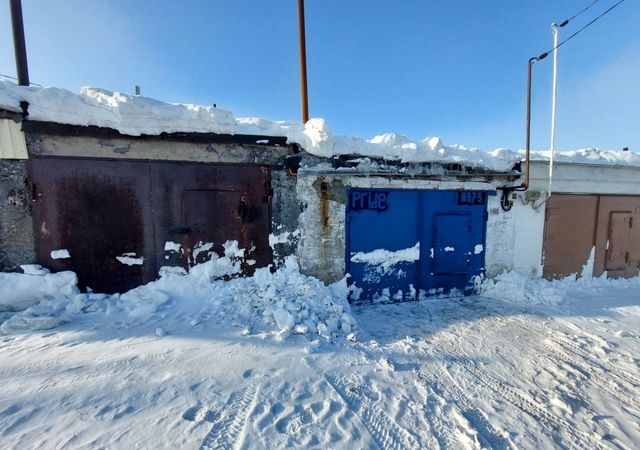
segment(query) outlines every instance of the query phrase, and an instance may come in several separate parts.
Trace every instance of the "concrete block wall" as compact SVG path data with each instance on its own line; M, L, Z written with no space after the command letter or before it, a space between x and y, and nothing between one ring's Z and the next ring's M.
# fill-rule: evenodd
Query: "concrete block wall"
M0 159L0 271L18 271L21 264L34 263L36 259L35 246L31 212L31 198L27 180L27 160L19 160Z

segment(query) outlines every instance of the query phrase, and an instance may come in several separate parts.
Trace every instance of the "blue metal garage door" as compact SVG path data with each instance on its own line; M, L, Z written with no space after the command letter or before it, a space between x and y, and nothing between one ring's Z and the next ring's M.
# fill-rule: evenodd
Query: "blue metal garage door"
M362 290L360 299L404 300L415 298L421 291L427 294L447 292L456 289L465 292L471 292L474 277L483 273L487 214L486 209L487 191L438 191L359 189L353 189L348 191L347 220L347 245L346 268L356 286Z

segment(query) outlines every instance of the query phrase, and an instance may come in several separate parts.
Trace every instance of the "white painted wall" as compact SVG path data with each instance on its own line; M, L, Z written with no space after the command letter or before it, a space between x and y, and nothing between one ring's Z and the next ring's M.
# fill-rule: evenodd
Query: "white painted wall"
M21 130L21 125L9 119L0 119L0 159L28 159L25 138Z

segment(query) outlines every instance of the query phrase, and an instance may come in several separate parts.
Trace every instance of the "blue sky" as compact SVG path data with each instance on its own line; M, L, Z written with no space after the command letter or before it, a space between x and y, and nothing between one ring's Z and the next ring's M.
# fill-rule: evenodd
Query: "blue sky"
M526 60L552 47L550 23L562 21L593 0L369 0L306 0L310 116L326 118L334 132L367 137L393 130L415 139L437 135L449 144L458 143L488 150L499 147L522 148L524 144L524 105ZM296 0L237 0L183 1L67 0L51 1L23 0L31 81L66 88L76 92L85 85L132 93L136 83L142 86L143 94L167 101L213 104L233 110L237 116L257 116L273 119L300 121ZM594 146L613 150L626 146L640 150L640 1L626 0L618 8L561 48L558 108L557 147L563 149ZM549 146L551 66L550 57L534 67L533 148L543 149ZM0 8L0 73L15 75L8 4ZM561 32L565 37L616 1L602 0Z

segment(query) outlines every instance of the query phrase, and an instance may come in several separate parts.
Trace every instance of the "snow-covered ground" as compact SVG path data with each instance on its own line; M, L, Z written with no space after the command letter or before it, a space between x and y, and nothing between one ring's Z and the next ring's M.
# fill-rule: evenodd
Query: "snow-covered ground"
M164 273L160 281L119 296L77 294L68 271L55 277L68 283L44 283L30 293L48 299L23 313L5 312L0 320L28 327L30 318L60 318L59 322L42 322L48 330L19 331L20 326L2 326L7 334L0 337L0 439L3 449L93 448L324 448L639 448L640 437L640 280L565 280L551 283L508 274L484 285L483 296L462 298L431 298L418 302L350 308L344 301L345 285L328 286L299 274L293 261L274 275L264 271L252 279L209 282L203 274L234 262L223 258L199 274ZM30 266L26 276L52 278ZM12 277L16 289L26 289ZM241 311L236 307L243 302L248 306Z

